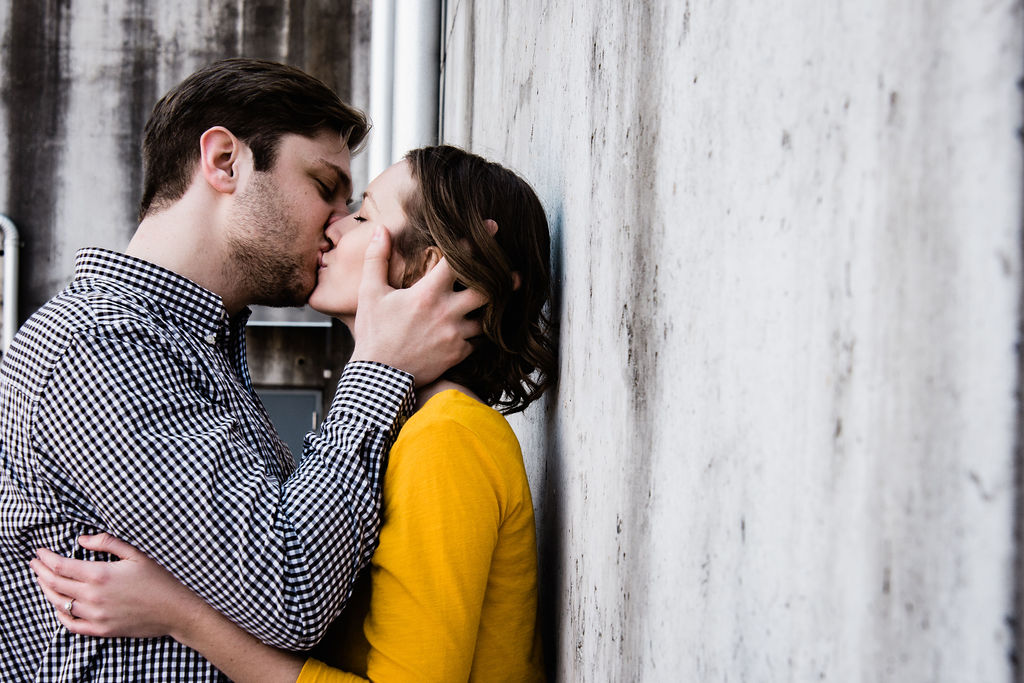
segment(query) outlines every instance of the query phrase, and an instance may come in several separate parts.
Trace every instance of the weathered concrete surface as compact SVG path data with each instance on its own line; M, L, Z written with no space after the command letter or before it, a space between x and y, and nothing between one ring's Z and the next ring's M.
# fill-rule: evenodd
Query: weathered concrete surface
M560 680L855 681L998 681L1012 678L1017 340L1021 277L1021 5L1010 0L830 3L796 0L735 6L699 0L568 3L485 1L447 4L443 100L443 137L517 167L536 185L553 223L558 273L562 384L545 406L516 423L529 455L540 514L549 656Z
M997 681L1011 678L1015 405L1021 266L1021 110L1022 20L1019 2L970 0L834 3L794 0L729 7L697 0L598 2L447 2L442 135L521 169L545 200L555 233L564 381L548 403L516 423L528 454L540 513L549 655L560 680L869 681ZM223 0L216 2L11 0L1 5L0 206L23 230L22 317L65 283L75 249L90 243L122 248L135 224L140 129L156 96L203 62L239 53L303 64L364 106L369 2ZM314 371L284 365L282 353L314 354L317 341L268 332L263 363L267 383L313 382Z

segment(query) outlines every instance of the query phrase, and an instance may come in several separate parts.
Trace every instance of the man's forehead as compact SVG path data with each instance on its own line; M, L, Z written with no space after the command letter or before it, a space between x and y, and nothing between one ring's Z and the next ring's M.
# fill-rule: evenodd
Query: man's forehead
M346 139L339 133L331 131L323 131L312 137L298 134L286 134L282 136L280 146L289 149L300 156L312 159L324 159L342 168L348 168L350 163L351 155Z
M351 153L343 136L333 131L324 131L312 137L293 134L282 136L281 147L292 154L302 163L317 167L326 172L337 176L339 181L351 187Z

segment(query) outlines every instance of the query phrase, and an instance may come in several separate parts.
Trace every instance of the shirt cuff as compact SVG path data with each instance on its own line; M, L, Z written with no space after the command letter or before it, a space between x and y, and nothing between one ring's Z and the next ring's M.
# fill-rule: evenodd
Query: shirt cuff
M410 415L415 404L414 377L408 373L377 362L369 361L353 361L346 365L341 376L330 412L354 413L385 429L393 428Z

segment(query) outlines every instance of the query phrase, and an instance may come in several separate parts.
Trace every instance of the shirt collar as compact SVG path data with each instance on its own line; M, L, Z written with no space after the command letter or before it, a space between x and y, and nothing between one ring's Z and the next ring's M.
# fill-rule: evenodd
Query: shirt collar
M237 329L244 326L251 312L247 307L231 319L224 307L221 297L177 273L138 258L100 248L88 248L77 251L73 280L92 279L103 280L139 293L160 311L179 321L183 327L200 336L218 335L223 327L229 323Z

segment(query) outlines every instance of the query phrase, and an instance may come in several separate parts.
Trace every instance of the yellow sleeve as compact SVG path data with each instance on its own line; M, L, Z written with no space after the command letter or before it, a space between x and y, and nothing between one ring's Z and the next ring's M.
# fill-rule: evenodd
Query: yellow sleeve
M373 558L371 606L363 628L370 646L367 662L367 677L375 682L468 680L471 671L478 634L480 617L507 492L499 470L488 454L488 445L467 426L441 415L420 423L418 430L409 424L392 451L384 490L385 510L379 546Z
M351 683L364 682L367 680L360 677L329 666L315 659L309 658L305 663L295 683Z

